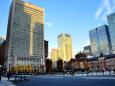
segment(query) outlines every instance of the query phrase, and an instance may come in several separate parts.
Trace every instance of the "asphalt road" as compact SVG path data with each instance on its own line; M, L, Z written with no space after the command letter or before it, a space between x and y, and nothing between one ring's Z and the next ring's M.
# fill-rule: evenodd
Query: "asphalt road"
M113 76L103 76L93 77L95 76L91 77L92 76L88 77L90 76L86 77L71 76L28 76L26 77L31 80L28 81L19 83L19 82L17 83L13 83L17 86L115 86L115 76L111 77Z

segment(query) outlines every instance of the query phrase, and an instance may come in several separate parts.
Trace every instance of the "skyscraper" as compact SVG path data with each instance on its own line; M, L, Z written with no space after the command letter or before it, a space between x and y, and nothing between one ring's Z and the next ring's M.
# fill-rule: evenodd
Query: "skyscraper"
M110 37L109 30L107 25L103 25L103 26L98 27L92 30L91 29L89 33L90 39L91 51L93 56L95 57L100 56L101 53L103 53L103 55L107 55L111 54L111 42Z
M115 13L113 13L107 16L109 29L110 33L111 41L112 50L112 54L115 54Z
M5 57L5 63L8 71L11 67L25 65L33 65L34 68L37 68L41 63L41 59L45 58L44 57L44 8L41 8L37 6L33 5L29 3L24 2L20 0L13 0L13 1L10 7L8 23L7 34L7 39L6 47L7 49Z
M72 57L73 59L73 55L72 42L72 36L67 34L60 34L58 37L58 57L62 59L64 60L62 61L69 61Z
M90 56L92 55L91 50L91 46L89 45L87 46L85 46L83 52L84 53L87 55L91 55Z
M52 49L50 53L50 58L51 56L52 61L57 61L58 57L58 49Z

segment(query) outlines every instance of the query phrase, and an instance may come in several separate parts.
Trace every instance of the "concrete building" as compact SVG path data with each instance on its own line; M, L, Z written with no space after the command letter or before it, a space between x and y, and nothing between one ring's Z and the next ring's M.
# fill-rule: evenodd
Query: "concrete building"
M52 60L52 66L53 68L57 68L57 64L58 56L58 49L52 49L50 53L50 56Z
M13 0L11 5L10 7L8 23L6 43L6 48L7 48L5 52L6 52L5 59L5 64L7 68L7 71L11 70L11 67L19 66L24 65L30 65L30 64L35 68L36 68L42 64L42 65L45 64L44 61L44 8L41 8L37 6L33 5L29 3L24 2L20 0Z
M103 25L103 26L98 27L92 30L91 29L89 33L90 39L91 51L93 56L96 57L100 56L101 53L103 53L103 55L110 55L111 53L111 41L108 27L107 25Z
M70 61L71 58L73 58L73 54L72 41L72 36L67 34L60 34L58 37L58 57L62 59L64 60L62 61Z
M109 29L110 33L111 41L112 51L111 49L112 54L115 54L115 13L113 13L107 16L107 17Z
M58 49L52 49L50 53L50 58L51 56L52 61L57 61L58 59Z

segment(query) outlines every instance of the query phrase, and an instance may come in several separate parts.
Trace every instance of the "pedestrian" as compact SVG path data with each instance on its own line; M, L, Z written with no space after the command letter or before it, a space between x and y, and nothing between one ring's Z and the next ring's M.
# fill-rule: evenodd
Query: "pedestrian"
M11 72L10 70L7 74L7 75L9 81L11 76Z

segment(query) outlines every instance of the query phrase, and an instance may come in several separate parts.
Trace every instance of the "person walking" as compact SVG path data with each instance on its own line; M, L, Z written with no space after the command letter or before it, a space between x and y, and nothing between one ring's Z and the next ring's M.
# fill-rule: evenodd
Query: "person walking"
M9 81L11 76L11 72L10 70L7 74L7 75Z

